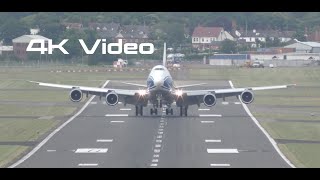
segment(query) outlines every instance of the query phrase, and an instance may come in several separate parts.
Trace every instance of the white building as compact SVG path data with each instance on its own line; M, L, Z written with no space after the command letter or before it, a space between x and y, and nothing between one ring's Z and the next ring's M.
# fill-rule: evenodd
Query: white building
M296 53L320 53L320 43L316 42L298 42L285 46L285 48L294 48L296 49Z
M193 32L192 37L192 43L193 47L203 49L211 47L212 42L220 41L220 42L225 40L228 39L233 41L234 39L230 34L221 27L196 27Z

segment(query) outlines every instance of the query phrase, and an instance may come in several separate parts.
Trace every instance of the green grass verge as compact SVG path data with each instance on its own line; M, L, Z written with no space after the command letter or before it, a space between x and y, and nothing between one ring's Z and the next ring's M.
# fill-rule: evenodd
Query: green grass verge
M305 167L310 168L320 168L320 163L319 165L320 160L320 156L318 155L320 151L320 144L297 144L294 143L290 144L280 144L279 147L282 152L290 159L292 163L294 163L296 167L303 168Z
M0 145L0 168L2 168L6 166L6 164L10 163L10 162L22 153L28 149L28 147L24 146L14 146Z

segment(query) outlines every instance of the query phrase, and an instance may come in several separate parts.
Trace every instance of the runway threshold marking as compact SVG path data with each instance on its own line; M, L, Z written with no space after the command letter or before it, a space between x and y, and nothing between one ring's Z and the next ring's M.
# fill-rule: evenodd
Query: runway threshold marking
M229 167L231 165L229 164L210 164L211 167Z
M106 148L80 148L76 150L75 153L107 153L108 149Z
M110 123L124 123L124 121L110 121Z
M222 102L223 105L228 105L230 103L228 102Z
M222 115L220 114L199 114L199 117L222 117Z
M13 168L17 166L22 163L30 157L36 152L49 140L58 132L69 123L84 111L85 109L96 96L94 94L79 111L69 119L56 129L52 132L41 142L32 150L30 152L15 163L10 166L9 167L9 168ZM109 80L107 80L103 85L102 87L104 88L109 82Z
M47 150L47 152L56 152L56 150Z
M98 139L97 142L113 142L113 139Z
M197 109L200 111L209 111L211 109Z
M264 134L268 139L278 153L282 158L290 167L295 168L295 167L284 155L280 150L278 147L276 142L275 141L267 132L260 124L258 120L253 116L246 104L239 102L237 103L241 103L244 109L254 122L258 127ZM233 88L234 88L234 86L231 80L229 80L230 87ZM240 99L240 96L237 97Z
M208 143L209 142L221 142L221 140L215 140L209 139L204 141Z
M98 166L98 164L96 164L90 163L92 164L86 163L80 163L82 164L78 164L78 166L83 167L87 167Z
M214 123L214 121L201 121L201 123Z
M207 149L207 152L210 153L239 153L238 149Z
M127 114L107 114L104 116L109 117L126 117L129 115Z

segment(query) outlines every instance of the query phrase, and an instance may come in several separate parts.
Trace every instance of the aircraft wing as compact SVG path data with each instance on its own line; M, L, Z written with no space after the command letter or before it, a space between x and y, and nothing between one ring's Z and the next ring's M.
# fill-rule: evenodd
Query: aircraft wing
M295 84L289 84L289 85L269 86L254 87L238 88L218 89L198 90L182 90L183 98L183 103L186 105L190 105L197 104L198 106L203 102L203 98L206 94L211 93L215 95L217 99L218 98L223 98L228 97L241 95L241 93L247 90L252 91L266 90L279 89L289 88L290 87L295 86Z
M288 85L270 86L253 87L239 88L218 89L200 90L188 90L182 91L188 96L198 96L207 94L209 92L214 94L218 96L217 97L220 95L227 95L224 97L229 96L240 95L243 91L248 90L256 91L261 90L266 90L279 89L288 88L296 85L294 84L290 84Z
M116 93L117 94L119 98L119 102L123 102L124 105L128 104L132 104L134 105L138 103L146 105L147 103L144 98L139 98L141 94L145 94L147 92L144 90L139 90L119 89L108 88L90 87L84 86L70 85L56 84L39 82L31 81L28 82L35 83L41 86L57 88L70 89L70 90L76 88L80 89L84 94L88 94L103 97L101 96L106 97L106 95L112 92Z
M102 94L104 95L112 91L120 95L125 95L132 96L136 94L134 93L138 93L138 90L134 90L118 89L107 88L89 87L85 86L69 85L56 84L39 82L33 81L29 81L29 82L38 84L38 85L42 86L59 88L68 89L78 88L83 92L87 92L90 94L97 95Z

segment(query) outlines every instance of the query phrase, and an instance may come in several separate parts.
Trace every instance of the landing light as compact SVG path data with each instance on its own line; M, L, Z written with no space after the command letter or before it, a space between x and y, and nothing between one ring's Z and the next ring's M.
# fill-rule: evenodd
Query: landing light
M147 91L145 90L139 90L138 92L140 96L143 96L147 94Z
M182 90L178 90L174 93L178 96L182 96L183 93Z

